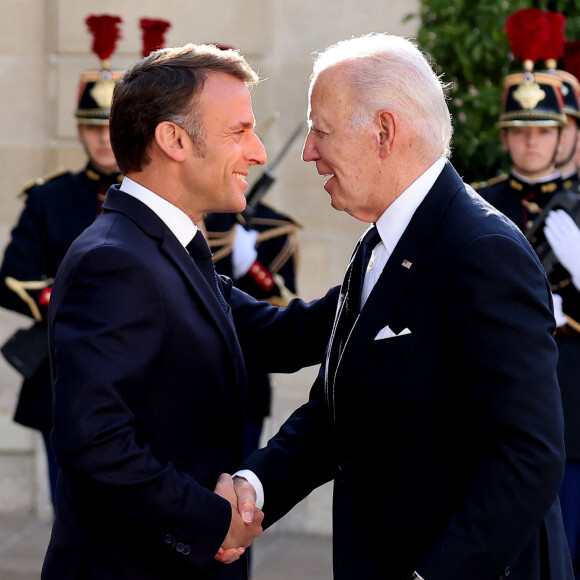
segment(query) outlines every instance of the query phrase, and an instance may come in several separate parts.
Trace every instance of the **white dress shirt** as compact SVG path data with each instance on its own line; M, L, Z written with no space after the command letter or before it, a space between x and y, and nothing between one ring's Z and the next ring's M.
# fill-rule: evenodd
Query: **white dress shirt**
M150 208L165 224L172 232L183 246L186 247L196 234L198 229L189 216L179 208L150 190L139 184L128 177L124 177L120 189L124 192L139 200Z
M380 276L389 258L412 218L416 210L428 193L439 176L445 165L446 159L442 157L431 166L405 190L404 190L384 212L377 221L376 225L381 241L372 252L365 274L361 295L360 308L362 309L376 282Z

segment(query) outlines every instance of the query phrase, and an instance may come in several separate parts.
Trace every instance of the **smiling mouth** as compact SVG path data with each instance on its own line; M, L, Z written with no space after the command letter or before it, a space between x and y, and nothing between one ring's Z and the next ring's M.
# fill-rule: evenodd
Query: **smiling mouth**
M245 175L242 173L240 173L234 172L233 175L236 179L240 181L245 182Z

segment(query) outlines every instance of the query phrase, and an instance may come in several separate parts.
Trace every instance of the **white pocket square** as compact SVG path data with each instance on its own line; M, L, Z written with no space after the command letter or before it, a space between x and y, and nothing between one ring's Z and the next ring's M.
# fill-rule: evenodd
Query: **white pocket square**
M410 328L404 328L401 332L397 334L392 331L388 325L379 331L374 340L380 340L411 334Z

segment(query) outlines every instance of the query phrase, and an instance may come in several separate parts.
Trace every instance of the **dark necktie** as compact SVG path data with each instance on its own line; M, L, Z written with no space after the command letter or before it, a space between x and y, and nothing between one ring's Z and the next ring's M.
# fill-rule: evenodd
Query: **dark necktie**
M359 312L360 306L360 298L365 274L372 252L375 247L381 240L376 226L373 226L365 235L358 249L354 259L348 286L348 292L346 308L347 308L347 314L352 326Z
M359 314L360 297L365 273L367 267L374 247L379 243L380 239L376 226L366 233L359 246L354 257L350 273L347 272L348 279L345 279L346 287L346 294L344 307L339 321L336 333L336 347L331 350L330 359L330 365L335 366L345 346L346 341Z
M206 279L224 311L228 313L228 307L222 294L218 286L212 255L206 240L199 230L190 243L185 247L195 262Z

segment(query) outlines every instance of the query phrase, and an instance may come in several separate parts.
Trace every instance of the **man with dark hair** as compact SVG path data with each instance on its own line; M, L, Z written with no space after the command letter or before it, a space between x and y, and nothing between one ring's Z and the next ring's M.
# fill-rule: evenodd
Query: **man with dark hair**
M141 580L244 579L247 573L244 550L261 531L260 518L246 524L237 513L231 477L225 474L241 461L247 380L245 368L286 373L322 360L336 303L337 291L310 305L296 299L284 310L254 299L232 286L231 280L216 276L207 244L197 224L210 211L238 212L244 209L249 166L266 162L265 149L256 135L249 88L259 80L241 54L208 46L187 46L153 52L125 74L115 89L111 114L111 142L125 179L108 193L102 216L75 241L63 262L53 288L49 318L50 356L55 405L52 441L61 470L57 491L57 515L43 570L43 579L137 579Z

